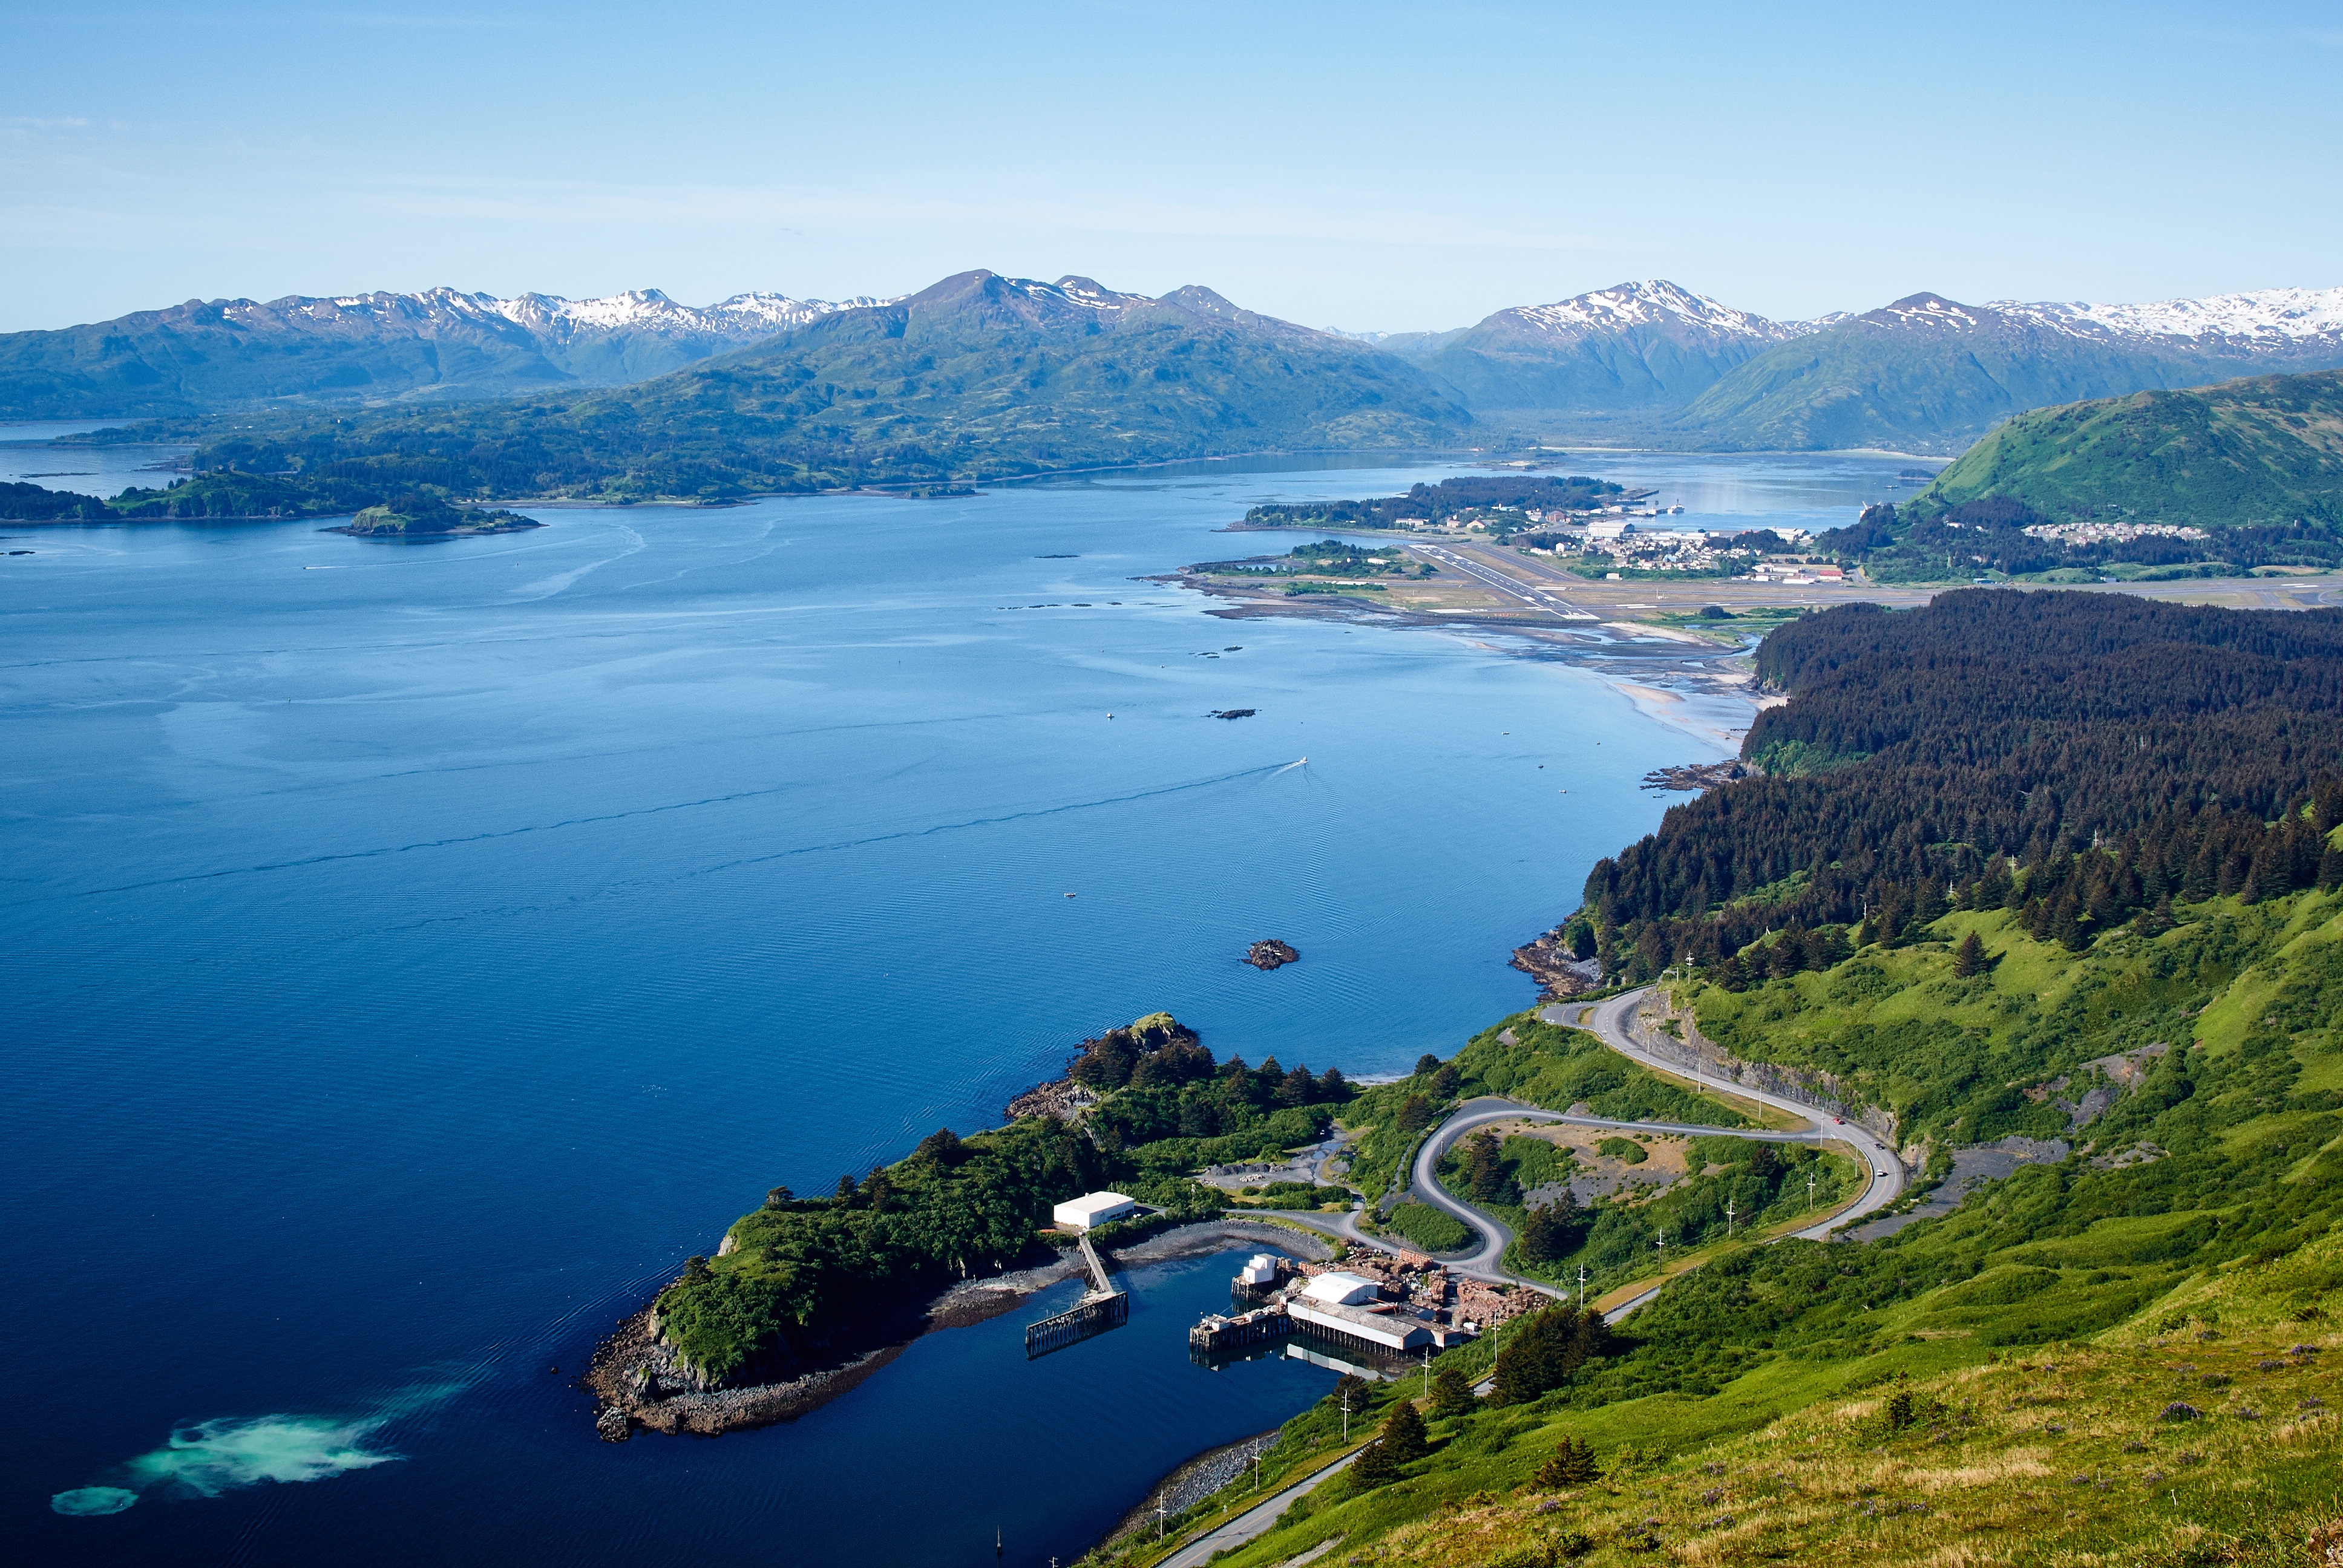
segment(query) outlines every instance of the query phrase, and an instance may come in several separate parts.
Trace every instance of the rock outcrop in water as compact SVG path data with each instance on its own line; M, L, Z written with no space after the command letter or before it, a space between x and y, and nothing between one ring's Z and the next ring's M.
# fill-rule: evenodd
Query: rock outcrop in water
M1298 950L1282 940L1272 939L1257 941L1252 944L1243 961L1264 971L1272 970L1284 965L1297 961L1300 957Z

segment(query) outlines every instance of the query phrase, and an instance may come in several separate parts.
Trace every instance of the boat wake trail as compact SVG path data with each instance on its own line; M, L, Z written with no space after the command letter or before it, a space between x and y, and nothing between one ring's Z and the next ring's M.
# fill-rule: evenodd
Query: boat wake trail
M74 890L17 902L33 903L134 892L159 887L282 871L435 849L741 802L806 789L802 782L785 785L458 836L194 872L106 887ZM799 855L832 852L890 841L992 826L1121 804L1223 784L1248 778L1275 776L1302 763L1268 765L1107 797L788 849L765 855L729 860L709 869L722 869Z

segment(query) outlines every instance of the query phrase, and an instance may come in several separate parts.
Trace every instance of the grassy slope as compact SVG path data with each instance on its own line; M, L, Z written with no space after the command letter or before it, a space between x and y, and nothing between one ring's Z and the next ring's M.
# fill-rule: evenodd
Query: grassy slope
M1511 1016L1480 1032L1451 1061L1458 1076L1453 1095L1444 1100L1435 1098L1429 1077L1416 1076L1364 1091L1339 1113L1341 1123L1362 1131L1352 1158L1351 1182L1372 1198L1384 1191L1411 1156L1422 1134L1400 1127L1400 1109L1419 1094L1442 1113L1455 1101L1486 1094L1501 1094L1558 1111L1584 1100L1597 1115L1620 1120L1678 1121L1729 1128L1749 1125L1752 1120L1720 1099L1680 1087L1609 1052L1592 1035L1543 1022L1533 1010ZM1514 1044L1501 1038L1510 1031Z
M2140 518L2210 527L2288 523L2298 516L2343 523L2343 372L2254 377L2193 391L2152 391L2023 413L1987 435L1943 472L1914 505L1943 508L1990 495L2009 496L2054 518L2117 507Z
M2077 1137L2096 1141L2061 1165L2031 1167L1882 1243L1734 1248L1632 1319L1625 1352L1541 1401L1433 1422L1437 1451L1397 1482L1366 1493L1331 1483L1229 1563L1266 1568L1334 1536L1361 1561L1443 1565L1648 1558L1720 1563L2306 1563L2314 1529L2343 1530L2342 1333L2343 1235L2330 1231L2343 1171L2343 895L2306 893L2248 909L2216 900L2154 941L2111 934L2081 956L2036 945L1991 917L1949 916L1940 935L1979 924L1999 962L1977 992L1931 998L1947 961L1937 949L1865 950L1829 974L1777 981L1734 999L1743 1024L1772 1007L1767 1033L1786 1062L1848 1057L1851 1077L1906 1101L1913 1131L1937 1129L1929 1106L1958 1101L1882 1036L1896 1022L1948 1014L1934 1030L1941 1077L1987 1071L2017 1090L2115 1047L2161 1037L2184 1047ZM1602 1483L1557 1495L1534 1485L1536 1468L1564 1434L1588 1438L1607 1463ZM1277 1458L1299 1473L1332 1449L1330 1406L1290 1422ZM1919 1418L1891 1432L1881 1414L1897 1389L1913 1396ZM2093 1162L2127 1148L2165 1153L2123 1169ZM2173 1401L2196 1406L2199 1420L2165 1420ZM1450 1353L1485 1365L1484 1345Z

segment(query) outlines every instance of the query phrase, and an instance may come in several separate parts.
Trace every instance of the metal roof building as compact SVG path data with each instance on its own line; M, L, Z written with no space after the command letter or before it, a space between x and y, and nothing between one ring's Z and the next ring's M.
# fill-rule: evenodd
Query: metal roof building
M1051 1211L1054 1224L1083 1230L1135 1213L1139 1208L1136 1202L1126 1196L1110 1191L1088 1194L1056 1204Z

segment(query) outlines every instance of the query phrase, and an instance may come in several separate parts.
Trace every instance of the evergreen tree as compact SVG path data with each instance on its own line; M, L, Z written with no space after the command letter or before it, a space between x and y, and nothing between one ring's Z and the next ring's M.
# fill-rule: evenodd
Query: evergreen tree
M1566 1437L1559 1443L1554 1455L1541 1465L1534 1477L1535 1483L1541 1490L1558 1491L1589 1484L1596 1480L1599 1473L1591 1447L1582 1441Z
M1463 1170L1470 1194L1479 1201L1493 1203L1511 1203L1519 1198L1518 1189L1502 1158L1501 1143L1493 1132L1483 1130L1466 1140L1461 1153Z
M1399 1474L1399 1466L1389 1452L1386 1441L1380 1438L1363 1446L1350 1467L1351 1484L1361 1489L1375 1486L1393 1479Z
M1566 1223L1572 1206L1566 1188L1563 1199L1557 1205L1536 1205L1528 1211L1518 1243L1525 1259L1534 1262L1552 1262L1564 1256L1569 1249Z
M1432 1093L1436 1100L1445 1100L1453 1097L1462 1077L1453 1063L1442 1064L1433 1075L1431 1086Z
M1495 1402L1505 1404L1524 1402L1569 1383L1587 1360L1608 1353L1614 1342L1599 1313L1590 1311L1582 1313L1574 1305L1563 1302L1515 1322L1498 1353L1495 1369Z
M1423 1417L1413 1401L1402 1397L1394 1404L1383 1425L1380 1444L1394 1465L1403 1464L1422 1457L1430 1452L1428 1433Z
M1955 955L1954 972L1959 978L1970 978L1984 972L1988 963L1988 958L1981 940L1976 931L1973 930L1965 936Z
M1478 1407L1469 1380L1457 1367L1444 1367L1432 1378L1430 1400L1432 1414L1442 1417L1451 1417L1468 1413Z
M1438 1072L1441 1063L1436 1056L1427 1052L1420 1056L1413 1070L1413 1076L1423 1077Z

